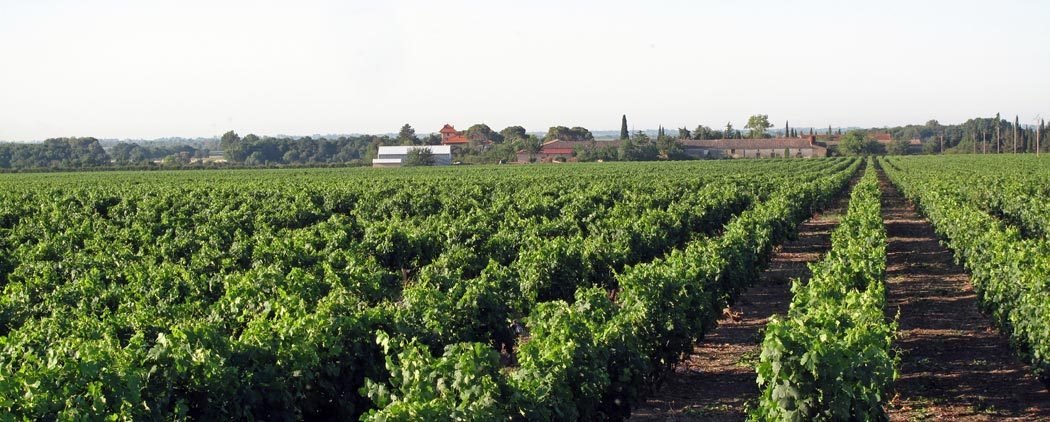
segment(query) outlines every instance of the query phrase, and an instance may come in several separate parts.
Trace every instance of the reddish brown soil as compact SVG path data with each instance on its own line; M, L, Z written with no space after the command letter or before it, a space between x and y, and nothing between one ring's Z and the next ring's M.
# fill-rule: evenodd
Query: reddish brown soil
M848 198L842 198L826 214L817 215L799 227L799 239L783 244L772 259L770 266L755 285L743 294L718 323L718 327L695 346L692 354L675 368L675 372L669 375L663 386L644 404L632 412L631 420L658 420L665 421L714 420L738 421L746 418L746 404L757 399L759 392L753 365L757 361L762 334L770 316L786 313L791 299L790 279L810 276L807 263L818 261L830 247L830 234L837 224L839 213L843 212Z
M976 297L964 269L954 263L952 253L940 244L930 223L917 214L912 205L882 176L883 214L888 236L887 257L887 314L893 316L899 312L899 338L895 344L901 353L900 377L895 384L896 396L887 407L892 420L1050 420L1050 394L1012 352L1008 342L978 310Z
M1050 421L1050 392L1013 353L1007 340L979 310L967 273L953 261L952 253L940 244L930 223L916 213L913 206L880 174L883 194L883 215L888 234L887 261L887 315L899 315L899 337L895 344L901 355L900 378L895 382L892 401L886 406L892 420L917 420L978 421L989 420ZM809 277L807 263L817 261L830 247L830 235L846 203L843 197L826 215L818 215L801 226L799 238L781 246L762 278L724 315L717 328L695 347L693 353L679 365L653 397L633 412L631 420L689 421L693 420L744 421L748 404L753 404L759 394L752 366L757 356L764 326L771 315L786 313L791 297L789 279Z

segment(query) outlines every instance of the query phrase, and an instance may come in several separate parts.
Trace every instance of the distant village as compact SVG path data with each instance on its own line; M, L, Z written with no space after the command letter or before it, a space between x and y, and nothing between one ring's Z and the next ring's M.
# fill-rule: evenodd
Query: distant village
M532 148L522 148L517 150L511 163L523 164L546 163L564 163L582 161L603 161L595 158L597 151L611 151L618 152L623 149L624 142L644 138L641 142L664 143L674 149L675 159L733 159L756 158L804 158L827 157L840 145L843 136L843 132L834 133L830 127L825 133L815 134L811 128L808 134L800 134L786 127L780 136L759 138L721 137L714 139L691 139L688 130L680 129L678 136L666 135L661 127L656 140L650 140L647 135L638 136L641 132L616 139L594 139L588 131L583 137L591 139L583 139L569 131L570 135L562 137L548 135L545 139ZM466 148L484 150L495 143L483 136L469 136L463 131L458 130L451 124L445 124L439 131L440 145L379 146L376 156L372 161L372 167L399 167L409 162L412 154L424 153L429 157L425 165L450 165L459 163L453 158ZM888 148L894 141L890 133L867 133L871 141ZM918 139L911 139L906 142L911 153L921 152L922 142ZM667 151L658 151L659 158L667 159ZM587 131L582 128L571 128L577 130Z
M150 141L102 140L91 137L52 138L41 142L13 143L0 141L0 172L16 171L93 169L209 168L310 166L362 166L387 167L471 164L522 164L625 161L661 161L711 159L793 159L847 155L956 154L990 154L1050 151L1044 142L1045 122L1022 124L1016 115L1012 122L996 113L995 117L975 117L960 123L946 125L931 119L924 123L882 128L793 128L787 123L773 129L766 115L752 115L741 130L728 123L718 130L701 124L691 130L686 128L630 131L626 116L622 116L620 131L591 131L582 127L551 126L546 132L528 132L523 126L510 126L498 131L480 122L460 131L452 122L419 137L408 123L395 134L320 135L295 137L246 135L242 137L232 130L218 138L164 139Z

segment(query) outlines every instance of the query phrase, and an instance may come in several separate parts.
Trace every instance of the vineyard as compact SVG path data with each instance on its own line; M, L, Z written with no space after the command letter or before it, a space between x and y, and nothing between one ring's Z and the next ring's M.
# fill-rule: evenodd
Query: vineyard
M625 418L652 393L761 274L778 246L794 236L798 226L839 196L848 195L848 209L833 234L831 248L806 282L795 280L790 311L765 327L755 382L761 390L751 415L760 420L883 419L897 371L896 321L886 310L886 232L881 214L878 173L883 172L926 215L971 274L983 308L997 321L1038 375L1050 374L1050 205L1049 162L1031 157L917 157L873 160L856 158L471 167L456 168L253 170L2 175L0 183L0 419L77 419L450 420L592 420Z
M885 167L888 177L919 207L970 273L980 304L1010 338L1020 353L1032 366L1036 374L1046 382L1050 381L1050 257L1050 167L1045 159L1034 157L1012 157L1007 160L976 157L958 159L933 165L930 158L898 158L887 161Z

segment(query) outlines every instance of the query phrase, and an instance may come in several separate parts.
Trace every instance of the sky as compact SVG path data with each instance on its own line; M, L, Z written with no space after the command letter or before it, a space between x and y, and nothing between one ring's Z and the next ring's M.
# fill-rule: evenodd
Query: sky
M395 132L407 122L420 133L436 132L446 122L461 128L484 122L496 130L515 124L537 132L558 124L616 131L625 113L633 129L706 125L719 128L731 121L739 129L752 114L767 114L776 127L790 119L791 127L879 127L936 120L952 124L975 116L1018 115L1023 123L1050 117L1050 2L1046 1L717 1L497 1L219 1L110 1L0 0L0 141L27 141L66 136L130 139L218 136L228 130L265 135L294 135Z

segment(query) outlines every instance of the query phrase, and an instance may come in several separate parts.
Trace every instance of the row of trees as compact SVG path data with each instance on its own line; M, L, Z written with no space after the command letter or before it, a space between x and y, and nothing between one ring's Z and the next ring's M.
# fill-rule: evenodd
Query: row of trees
M661 127L655 140L642 131L638 131L619 141L618 145L607 141L605 146L598 146L597 142L585 147L577 147L575 152L577 160L585 162L592 161L637 161L680 160L691 158L685 154L679 138L667 134L665 129Z
M691 131L687 127L678 128L678 138L683 139L705 140L726 139L741 139L745 137L745 132L735 129L731 122L727 122L725 127L721 130L717 130L701 124ZM749 117L748 122L745 126L746 131L746 136L753 139L768 138L772 136L767 132L772 126L767 115L763 114L755 115ZM792 134L787 129L784 134Z
M241 137L231 130L223 135L220 142L225 158L232 163L247 165L300 165L366 162L374 157L379 146L390 145L440 145L441 137L435 133L420 137L409 123L401 127L396 137L367 135L330 139L258 137L252 134ZM471 142L456 149L453 160L467 163L493 163L514 161L517 152L523 150L537 152L543 142L554 140L583 141L595 139L587 128L557 126L551 127L543 138L528 134L523 126L509 126L498 132L485 124L474 124L462 133Z
M1040 120L1037 124L1023 125L1017 115L1012 121L1002 118L998 112L994 117L986 117L972 118L960 124L944 125L936 120L930 120L922 125L908 125L881 129L892 135L894 139L920 139L923 144L923 151L927 153L1008 153L1043 152L1050 151L1045 142L1046 132L1046 121Z
M498 132L495 131L486 124L481 123L473 125L463 132L464 137L479 143L488 143L501 144L507 142L512 142L521 140L527 138L527 131L521 126L509 126ZM437 134L429 134L421 138L417 136L414 128L409 124L405 124L399 131L396 141L400 145L436 145L440 143L441 137ZM569 132L577 130L581 130L589 134L585 128L574 128L570 129L562 127L556 128L551 128L551 132L557 130Z
M110 165L110 158L95 138L86 137L84 138L55 138L46 140L42 143L24 144L14 143L0 144L0 169L67 169L100 167Z
M1012 122L1002 118L998 112L994 118L974 118L958 125L942 125L936 120L930 120L922 125L908 125L870 130L889 133L894 141L885 146L865 136L871 131L858 131L848 140L849 148L840 148L844 154L875 153L903 154L908 152L910 140L919 139L924 153L972 153L1041 152L1050 151L1045 141L1047 124L1043 120L1031 125L1022 125L1017 115ZM679 129L678 138L704 140L744 138L770 138L769 130L772 126L767 115L761 114L749 117L745 132L735 130L730 122L723 130L716 130L701 124L691 131L684 127ZM800 133L785 123L782 136L797 137ZM626 128L626 116L623 116L620 139L624 139ZM835 133L829 125L825 134ZM811 128L809 134L813 136L814 132ZM843 135L840 128L838 134Z
M138 166L149 165L158 160L168 164L190 164L194 159L201 160L207 158L210 154L210 150L205 148L196 148L192 146L183 144L161 145L152 145L144 146L134 143L120 142L109 149L108 154L114 165L122 166Z
M107 167L140 167L151 166L156 161L162 161L166 164L186 165L195 159L205 159L211 152L206 149L197 148L187 145L167 145L155 144L146 146L123 142L115 144L107 153L98 139L91 137L50 138L42 143L12 143L0 144L0 169L9 170L28 170L51 169L55 170L84 169Z
M373 158L378 145L397 145L400 140L387 136L364 135L360 136L344 136L333 139L324 138L314 139L310 137L290 138L261 137L251 134L241 137L232 131L223 134L219 142L226 160L232 163L251 166L264 165L305 165L353 163Z
M867 131L852 131L843 136L838 151L844 155L889 153L894 154L908 153L910 139L922 139L924 152L991 153L1050 151L1045 141L1046 127L1043 121L1036 125L1022 126L1016 115L1013 123L997 115L993 118L974 118L957 125L942 125L933 119L922 125L910 125L880 129L891 134L895 141L888 145L882 145L870 138ZM368 135L314 139L310 137L292 138L261 137L251 134L242 138L232 131L222 135L219 144L227 161L237 165L322 165L364 163L371 159L380 145L436 145L442 140L436 133L419 137L411 125L405 123L396 137ZM68 169L122 166L147 166L156 161L184 165L209 156L210 150L182 144L153 143L145 146L133 143L118 143L107 152L94 137L79 138L56 138L33 144L0 143L0 169ZM579 161L614 161L672 159L684 158L679 140L684 139L768 138L772 125L765 114L750 116L744 131L736 130L730 122L720 131L700 124L692 131L684 127L677 130L677 135L668 135L662 126L654 140L641 131L629 133L625 114L621 119L620 144L579 149ZM595 141L593 134L584 127L553 126L542 138L528 133L522 126L509 126L497 132L485 124L474 124L463 133L471 143L456 150L454 160L469 163L492 163L514 161L517 151L538 152L543 142L555 140L576 141ZM784 134L797 137L798 132L785 123Z
M581 127L554 126L541 138L528 133L524 127L517 125L509 126L497 132L483 122L471 126L462 133L470 142L455 149L453 160L465 163L475 164L509 162L515 160L517 151L538 152L543 142L555 140L576 141L594 140L594 136L588 129ZM391 140L379 136L370 152L374 154L375 147L382 145L436 145L441 143L441 136L432 133L422 137L417 136L414 128L409 124L404 124L400 130L396 138ZM362 153L361 158L370 158L369 153Z

